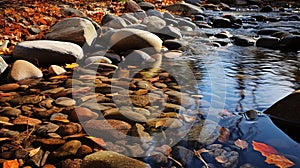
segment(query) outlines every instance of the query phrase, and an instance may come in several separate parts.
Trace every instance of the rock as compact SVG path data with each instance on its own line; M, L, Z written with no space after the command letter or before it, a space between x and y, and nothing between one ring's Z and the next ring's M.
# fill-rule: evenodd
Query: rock
M57 132L61 135L65 136L66 135L72 135L80 132L82 129L81 125L77 123L71 123L73 122L66 124L60 126Z
M79 10L72 8L67 7L62 10L62 14L65 16L72 16L81 17L85 16L85 14Z
M143 24L131 24L133 25L129 25L125 28L136 29L147 31L147 26Z
M120 29L126 27L127 25L124 19L120 17L109 14L106 14L103 18L101 22L102 24L102 26L104 26L116 29Z
M196 160L194 156L195 156L194 152L193 151L182 146L175 146L174 148L173 146L172 154L173 158L178 161L184 166L182 167L193 167L197 165L195 163ZM197 166L197 167L201 167L199 166Z
M151 32L156 32L160 30L161 29L166 26L166 22L162 19L156 16L149 16L145 18L144 19L142 23L146 25L147 26L147 30Z
M205 19L205 17L203 15L199 14L194 16L195 21L204 21Z
M104 56L91 56L93 57L89 57L85 59L85 63L87 64L94 63L103 63L112 64L112 61L108 58Z
M279 39L275 37L263 37L259 38L256 42L256 46L258 47L261 47L273 49L278 49L279 43Z
M21 115L19 115L13 122L13 124L18 125L23 125L36 126L42 123L40 120L28 117Z
M61 167L66 168L80 168L82 161L81 159L77 159L71 160L72 159L67 159L61 162Z
M212 19L213 25L213 27L218 28L230 28L231 26L231 21L228 19L220 17L217 17Z
M61 145L65 144L66 141L62 139L56 138L41 138L43 139L38 139L35 141L42 143L44 145L54 146Z
M138 20L143 20L146 16L147 18L147 15L145 11L137 11L139 12L135 12L134 15Z
M65 157L75 155L80 147L81 147L81 142L77 140L73 140L66 142L64 145L57 149L52 152L54 153L52 153L54 157Z
M87 108L83 107L78 107L80 108L76 108L71 112L70 117L73 121L78 122L82 122L94 119L97 119L99 115L97 114L99 113L96 113Z
M182 38L182 35L179 29L175 27L171 26L167 26L163 28L157 32L156 33L158 36L165 40L170 39L178 39Z
M173 40L169 39L171 40L166 40L163 42L163 46L167 47L169 50L176 50L181 48L182 49L187 45L182 41L177 40Z
M193 29L195 29L197 27L196 24L195 24L192 22L188 20L181 18L177 18L174 20L178 21L178 26L188 26L192 28Z
M142 123L147 121L146 117L144 115L133 111L130 107L122 106L119 110L112 112L107 112L109 111L104 112L104 117L107 119L116 119L130 123Z
M55 113L51 115L50 120L50 121L55 122L69 123L70 121L68 119L68 115L60 113Z
M17 60L13 65L9 75L9 77L16 81L19 81L24 79L35 78L39 78L43 77L43 74L41 70L39 69L34 65L29 62L28 62L24 60Z
M186 3L176 3L178 4L174 4L167 6L166 5L166 9L173 12L181 12L184 14L182 15L189 16L197 14L200 14L204 12L198 7L194 5Z
M149 2L141 2L137 4L140 6L142 10L146 11L152 9L156 8L155 7L155 5Z
M66 97L60 97L55 100L55 104L59 105L60 106L66 107L73 106L76 104L76 101L73 99Z
M230 38L234 36L229 32L227 31L223 31L215 35L214 36L218 38Z
M234 44L240 46L253 46L255 42L256 41L252 38L246 36L238 35L236 36L234 36Z
M163 16L166 20L166 18L171 19L175 19L175 17L170 13L166 11L164 13L163 11Z
M202 2L201 0L185 0L185 2L196 6L200 6Z
M48 69L49 73L52 74L57 75L61 75L67 72L65 69L59 66L55 65L51 65Z
M108 140L110 139L114 141L117 139L122 139L126 137L126 135L131 128L131 125L123 121L110 119L106 119L108 120L90 120L84 123L83 123L85 131L91 136L99 137L103 137L103 138Z
M24 59L34 63L43 64L60 64L71 63L76 62L77 59L81 59L83 56L83 51L81 47L75 44L68 42L64 42L48 40L37 40L33 41L25 41L17 44L14 49L13 51L13 55L15 59Z
M0 91L6 92L11 91L13 91L19 88L21 86L19 84L15 83L10 83L6 84L0 85Z
M142 65L148 62L152 62L154 61L152 57L148 56L150 55L140 50L134 50L132 51L128 54L126 54L125 59L125 61L123 63L126 65L135 65L137 66Z
M4 59L0 56L0 75L5 71L8 66Z
M22 113L20 109L9 107L2 107L1 109L0 107L0 112L1 116L12 117L17 117Z
M295 51L293 52L300 50L300 44L299 46L300 40L300 35L289 35L284 37L280 40L279 44L280 48L285 51Z
M165 21L167 25L177 27L178 25L178 21L174 20L175 19L164 18Z
M132 13L132 15L128 13L123 13L121 17L128 20L129 21L133 24L138 24L139 22L139 20L135 17L134 17Z
M131 0L127 0L124 5L126 11L131 12L135 12L143 10L141 8L135 1Z
M51 123L48 123L48 124L40 126L37 130L38 133L51 133L56 132L59 128L59 126L55 124Z
M170 51L163 54L164 57L167 58L172 59L180 57L183 55L183 52L179 50L172 50L174 51ZM162 87L166 86L167 88L167 85L157 85L155 84L156 87Z
M298 103L300 100L300 90L296 90L298 91L293 92L287 96L277 102L265 111L264 112L264 113L269 114L271 118L284 122L290 122L290 124L294 124L299 126L298 127L299 129L300 117L299 115L296 115L300 112L298 111L299 107L300 104Z
M125 28L113 33L110 39L109 43L112 49L119 52L122 51L127 51L131 49L143 50L143 51L147 53L152 54L159 52L160 52L162 45L162 41L155 35L149 32L141 30L135 29L131 29Z
M89 20L81 18L77 18L76 17L72 18L67 18L60 21L50 28L50 32L45 35L46 39L62 41L72 42L76 44L81 45L88 44L86 45L91 46L93 41L97 36L97 34L96 30L94 26Z
M256 33L259 35L271 35L278 32L279 32L283 31L277 28L263 28L265 29L261 29Z
M147 10L146 12L147 16L155 16L161 18L163 18L163 16L161 12L157 10L151 9L152 10Z
M145 131L145 128L140 124L138 123L137 122L133 128L132 132L132 136L139 137L140 141L143 142L147 142L151 141L152 138L149 133Z
M273 8L269 5L265 5L267 6L262 7L260 11L261 12L272 12L273 10Z
M115 152L109 151L99 151L92 154L88 155L83 159L82 168L96 168L100 167L115 168L121 167L132 168L138 168L136 167L143 168L150 168L150 166L145 163L135 159L127 157L127 156L119 154Z
M93 152L92 148L86 145L82 145L78 150L76 155L80 158L82 158L87 155L91 154Z
M8 129L2 128L0 130L0 136L3 137L15 137L19 135L20 133L17 131L13 131Z

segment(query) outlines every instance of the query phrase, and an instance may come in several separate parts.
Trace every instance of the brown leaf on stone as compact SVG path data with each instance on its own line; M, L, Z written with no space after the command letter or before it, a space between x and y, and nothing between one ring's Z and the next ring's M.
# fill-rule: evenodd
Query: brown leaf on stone
M86 138L90 139L94 142L103 147L107 145L106 144L105 141L101 138L99 138L91 136L86 136Z
M3 166L3 168L19 168L19 164L17 160L17 159L13 160L8 160L4 161Z
M219 141L224 143L229 139L230 133L229 129L225 128L226 127L221 127L220 130L220 134L218 138L218 142Z
M237 139L234 143L234 144L242 149L242 150L248 147L248 143L246 141L239 139Z
M215 156L215 159L217 162L222 164L228 162L228 159L225 157L221 156L217 156L216 158Z

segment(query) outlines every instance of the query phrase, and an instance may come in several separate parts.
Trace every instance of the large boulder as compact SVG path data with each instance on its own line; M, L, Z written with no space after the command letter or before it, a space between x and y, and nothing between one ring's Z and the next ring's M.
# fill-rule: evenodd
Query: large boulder
M62 64L76 62L77 59L81 59L83 56L83 51L81 47L76 44L68 42L55 41L49 40L37 40L33 41L26 41L19 43L15 47L13 51L13 55L15 59L23 59L34 63L51 65L52 64Z
M166 26L166 22L162 19L156 16L149 16L145 18L144 19L142 23L146 25L147 25L147 30L151 32L156 32Z
M107 168L118 168L122 167L127 168L149 168L151 167L147 164L143 162L120 154L112 151L106 151L102 150L86 156L83 160L81 168L101 168L99 167Z
M13 65L9 75L9 78L14 79L12 80L19 81L24 79L35 78L41 78L43 75L42 71L34 65L31 63L27 61L23 60L17 60Z
M111 49L116 51L119 52L131 50L137 49L135 50L142 50L148 53L149 54L153 54L161 51L162 44L162 40L159 37L152 33L146 31L135 29L125 28L118 31L116 31L110 38L109 43L111 47Z
M174 12L182 12L184 16L189 16L202 13L203 15L203 11L200 8L200 7L187 3L176 3L178 4L173 4L166 7L167 10Z
M66 41L75 43L81 45L85 44L85 43L90 46L95 38L97 37L97 33L93 24L88 20L87 19L74 17L75 18L70 18L64 19L60 21L50 28L50 32L45 35L46 39L56 40L61 41Z

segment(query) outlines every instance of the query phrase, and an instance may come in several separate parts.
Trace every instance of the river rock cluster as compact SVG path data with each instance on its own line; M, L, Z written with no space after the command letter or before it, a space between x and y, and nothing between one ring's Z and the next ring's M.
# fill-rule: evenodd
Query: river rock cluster
M220 134L220 126L212 120L205 120L207 114L198 109L202 96L193 87L189 72L178 77L177 71L184 72L185 68L180 65L168 64L173 59L183 56L189 45L183 37L197 35L199 30L221 28L245 29L259 26L259 22L300 21L299 15L287 14L279 18L273 18L262 15L239 17L229 14L214 16L207 14L206 10L225 11L237 10L224 3L212 1L200 7L201 1L189 1L167 6L165 13L155 9L155 5L148 2L137 3L130 0L123 4L127 12L119 16L108 14L104 16L101 23L97 23L75 9L68 10L74 17L64 19L57 22L45 35L43 40L25 41L16 45L13 52L13 57L0 57L0 72L1 76L0 95L0 141L1 145L0 162L16 159L21 166L50 168L59 167L106 167L110 168L125 167L190 167L196 165L200 167L205 164L194 156L194 151L205 147L212 155L205 155L208 160L217 156L216 151L221 151L222 156L230 158L222 163L213 162L223 167L236 167L238 160L238 148L225 148L220 144L215 144ZM299 32L286 28L259 28L254 36L232 35L228 29L212 34L206 31L203 43L215 47L219 47L231 44L245 47L253 46L285 51L298 51L300 39ZM251 8L265 12L270 12L278 9L268 5L261 8L252 4ZM180 16L171 13L180 13Z

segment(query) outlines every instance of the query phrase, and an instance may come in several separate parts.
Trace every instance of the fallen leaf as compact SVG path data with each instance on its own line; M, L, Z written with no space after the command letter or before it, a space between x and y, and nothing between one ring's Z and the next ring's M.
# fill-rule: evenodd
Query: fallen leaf
M2 137L1 139L0 137L0 142L10 140L11 138L6 137Z
M239 139L237 139L234 143L234 144L242 149L242 150L248 147L248 143L246 141Z
M69 69L73 69L79 66L77 63L73 63L71 64L66 64L65 68Z
M32 157L38 153L40 149L40 147L39 147L35 149L34 149L29 152L29 156Z
M294 166L295 164L291 161L285 157L281 155L272 154L270 155L266 158L265 162L269 164L274 164L280 168L288 168Z
M67 79L69 77L64 75L60 75L58 76L54 76L50 78L50 80L59 79Z
M101 146L106 146L106 145L105 141L101 138L99 138L91 136L86 136L86 138L90 139L96 143Z
M262 155L266 157L272 154L278 154L278 151L274 148L273 147L260 142L252 141L252 145L254 150L259 151Z
M152 83L159 80L159 76L153 78L150 78L148 81Z
M13 160L7 160L3 162L3 168L19 168L19 164L17 160L17 159Z
M226 157L222 156L218 156L216 157L215 158L215 159L217 162L222 164L228 162L228 159Z
M220 130L220 134L218 138L218 142L219 141L224 143L227 142L228 138L229 140L230 133L229 129L225 128L226 127L221 127Z

